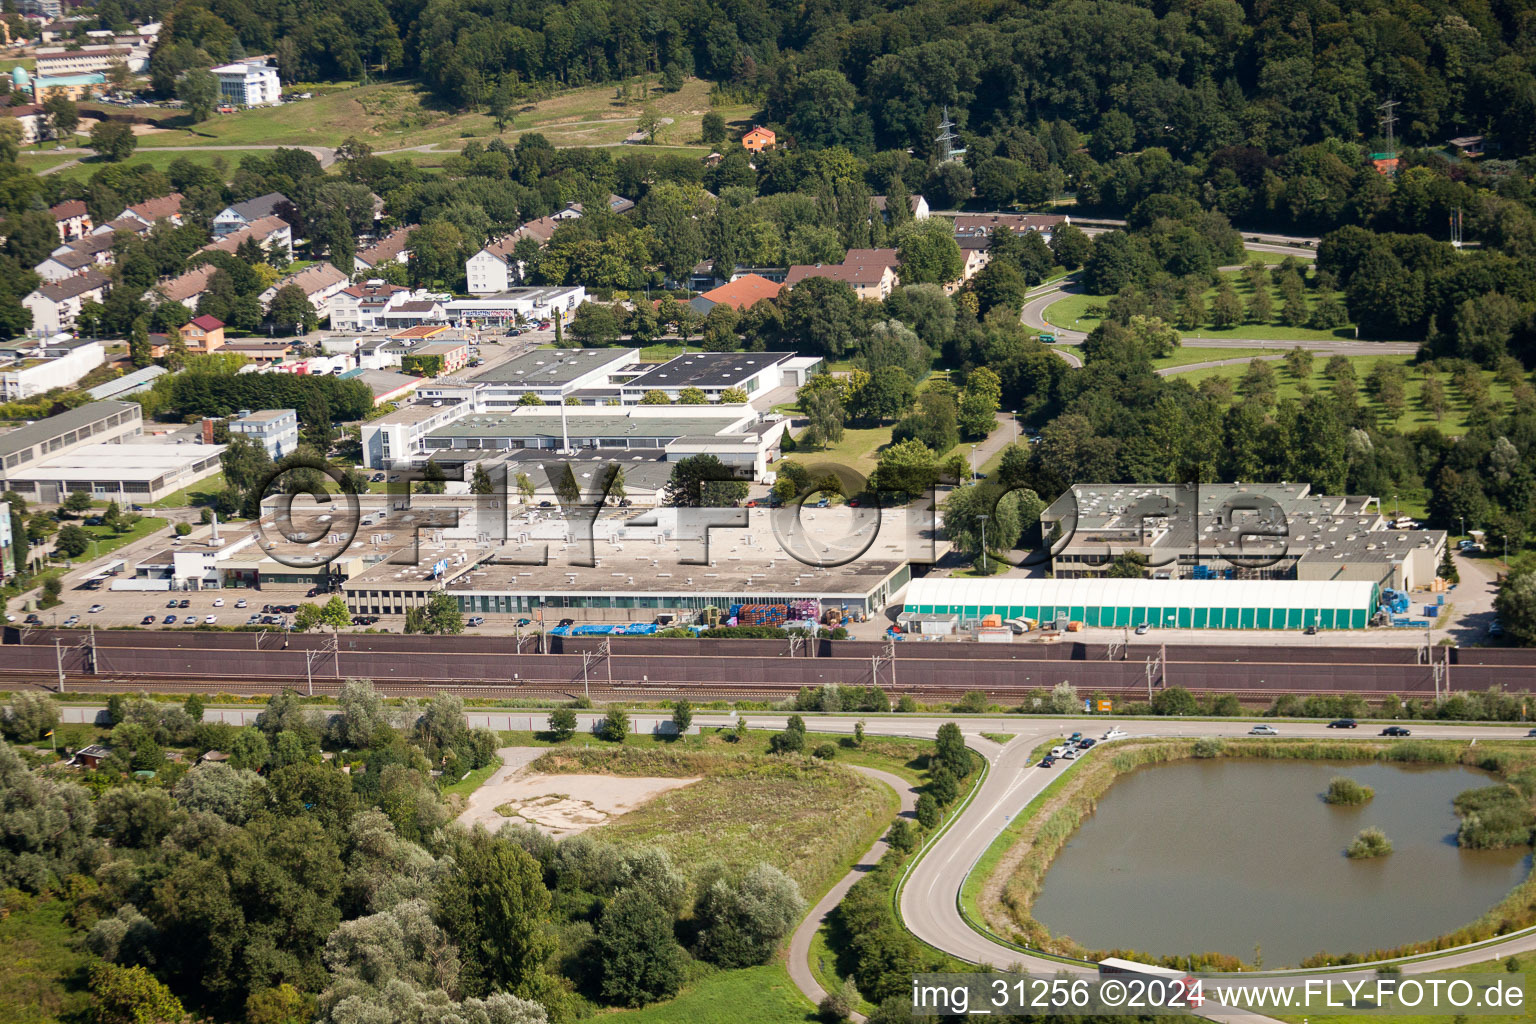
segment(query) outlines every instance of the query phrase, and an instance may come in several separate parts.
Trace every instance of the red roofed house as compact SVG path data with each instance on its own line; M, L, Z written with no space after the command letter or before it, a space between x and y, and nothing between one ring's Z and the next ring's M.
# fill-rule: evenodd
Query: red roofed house
M407 263L409 258L408 242L410 233L417 226L409 225L398 229L377 241L371 246L354 255L354 267L372 271L381 265L393 262Z
M749 152L758 153L764 150L774 148L776 144L776 134L771 130L761 126L755 126L742 137L741 143Z
M791 287L808 278L821 277L844 281L849 284L860 299L885 300L899 283L898 267L899 263L895 249L849 249L842 264L799 265L790 267L784 286Z
M132 219L150 228L160 220L169 220L173 226L181 226L182 220L181 214L182 194L178 192L170 195L145 201L126 208L118 219Z
M83 236L92 230L92 222L85 203L80 200L69 200L53 206L50 211L54 218L62 242L68 242Z
M744 311L760 300L775 298L784 286L759 275L748 273L728 283L707 291L690 301L690 305L695 311L705 314L716 305L725 304Z
M189 352L200 354L210 353L224 345L224 323L215 317L208 315L199 315L178 329L182 340Z

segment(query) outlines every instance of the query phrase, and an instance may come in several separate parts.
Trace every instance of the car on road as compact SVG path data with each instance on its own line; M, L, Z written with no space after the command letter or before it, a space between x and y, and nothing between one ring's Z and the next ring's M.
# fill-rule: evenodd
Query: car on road
M248 603L246 599L242 598L236 601L234 608L241 609L248 607Z
M477 627L483 625L485 620L480 616L474 616L466 620L466 625L472 627Z
M1381 731L1380 735L1384 736L1399 737L1407 737L1412 734L1408 728L1399 726L1389 726Z
M1249 735L1268 736L1276 736L1280 734L1275 727L1265 724L1257 724L1249 730Z
M1050 750L1050 756L1057 758L1059 758L1063 756L1068 748L1068 745L1064 744L1059 744Z
M1536 738L1536 728L1532 729L1527 732L1527 738Z
M1083 738L1083 734L1080 732L1073 732L1067 739L1067 744L1075 744Z
M566 627L574 625L574 619L568 618L563 618L559 621L558 625L562 627Z
M1126 737L1129 734L1124 730L1118 727L1112 727L1103 736L1101 740L1108 741Z
M1072 747L1067 749L1062 753L1061 758L1064 760L1072 760L1077 758L1081 752L1078 747Z
M144 616L141 620L141 625L153 625L156 621L156 617L152 614Z
M1355 720L1346 718L1341 718L1328 723L1327 727L1331 729L1353 729L1357 728L1358 724Z
M196 625L200 619L195 615L187 615L183 621L185 625Z
M1090 738L1084 738L1078 742L1077 749L1084 751L1090 749L1097 744L1097 740Z
M1149 630L1149 624L1144 622L1137 625L1135 629L1135 635L1146 635Z
M177 615L172 614L170 615L166 615L163 620L163 624L168 625L173 625L177 623L178 619Z
M1306 627L1304 634L1309 636L1318 635L1319 629L1317 625L1311 624Z
M207 624L213 624L217 622L217 615L209 615L205 616L204 622Z
M1056 756L1047 754L1039 764L1040 767L1047 768L1053 767L1056 761Z
M221 597L215 599L212 604L213 607L223 607L225 603L224 599Z
M98 613L104 610L104 605L97 603L99 604L94 604L89 607L88 612L92 614Z
M517 627L525 627L531 624L532 620L525 618L519 618L516 622Z

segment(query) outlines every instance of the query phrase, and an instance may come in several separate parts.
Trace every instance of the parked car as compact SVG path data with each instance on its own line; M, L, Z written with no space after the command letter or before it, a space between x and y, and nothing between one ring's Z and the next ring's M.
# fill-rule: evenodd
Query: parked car
M1061 756L1063 760L1071 760L1077 758L1081 751L1076 747L1070 747L1064 751Z
M98 613L104 610L104 605L97 603L99 604L94 604L89 607L88 612L92 614Z
M91 526L100 526L104 525L104 518L100 516L93 516L85 518L84 525Z
M248 607L248 603L246 599L242 598L236 601L234 608L241 609Z
M168 625L172 625L176 624L178 620L178 616L171 614L164 617L162 624Z
M217 615L209 615L205 616L204 622L207 624L213 624L217 622Z
M1280 734L1275 727L1265 724L1257 724L1249 730L1249 735L1268 736L1276 736Z
M1073 732L1068 738L1067 743L1074 744L1083 739L1083 734L1080 732Z
M1408 728L1399 726L1390 726L1382 730L1380 735L1384 736L1399 737L1407 737L1412 734Z
M1343 719L1337 719L1329 723L1327 727L1331 729L1355 729L1359 725L1354 719L1341 718Z
M166 608L175 608L179 607L178 599L172 598L167 602Z
M1502 625L1497 619L1489 623L1487 631L1487 635L1492 638L1502 637L1503 633Z
M181 599L178 603L177 607L183 609L190 608L190 599Z
M247 620L247 625L255 625L260 623L262 618L258 612L249 616Z
M1063 756L1068 748L1065 744L1054 746L1050 752L1050 757L1059 758Z
M525 627L531 624L532 620L525 618L519 618L516 623L518 627Z
M1149 624L1144 622L1137 625L1135 629L1135 635L1146 635L1149 630Z
M477 627L483 625L485 620L480 616L474 616L466 620L466 625L472 627Z
M212 604L213 607L223 607L225 603L224 599L220 597L214 600Z
M156 621L156 617L152 614L144 616L141 620L141 625L153 625Z
M29 625L41 625L42 621L40 617L34 613L32 613L27 615L24 620L24 624Z
M184 620L184 624L189 625L193 625L197 624L199 620L196 615L187 615Z
M559 621L558 625L562 627L566 627L574 625L574 619L568 618L563 618Z
M1318 635L1319 629L1317 625L1311 624L1306 627L1304 634L1309 636Z
M78 615L74 615L72 614L65 619L62 626L71 627L79 623L80 619Z

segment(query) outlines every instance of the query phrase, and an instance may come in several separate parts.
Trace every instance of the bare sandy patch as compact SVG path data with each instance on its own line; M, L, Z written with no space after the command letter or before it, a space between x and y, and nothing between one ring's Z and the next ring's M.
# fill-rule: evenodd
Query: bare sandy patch
M172 129L163 128L152 124L134 123L131 128L133 134L140 137L161 134L166 134L172 132Z
M642 806L660 794L695 783L700 779L571 774L552 775L526 772L526 766L548 748L505 748L499 751L504 766L469 796L467 807L458 820L469 828L480 823L493 832L508 822L525 822L553 835L566 835L586 830Z

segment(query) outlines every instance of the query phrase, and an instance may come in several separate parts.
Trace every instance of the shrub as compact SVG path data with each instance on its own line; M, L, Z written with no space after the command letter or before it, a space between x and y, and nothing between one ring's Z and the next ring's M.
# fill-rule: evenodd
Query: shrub
M818 1017L827 1024L838 1024L849 1019L858 1001L858 992L852 978L845 978L835 991L828 992L818 1005Z
M836 748L834 744L830 743L823 743L816 746L812 751L812 756L818 759L826 760L830 760L834 758L836 754Z
M889 845L900 852L909 852L917 847L919 840L918 834L909 820L902 818L894 822L886 838Z
M988 710L989 702L985 692L979 690L967 691L954 706L955 711L961 713L984 713Z
M192 531L192 526L184 522L175 524L174 531L177 536L188 536Z
M629 717L623 709L618 707L612 707L607 712L602 725L602 737L610 741L621 743L625 741L629 730Z
M577 727L577 720L574 710L568 707L562 707L554 710L548 715L548 722L549 730L555 739L562 741L570 739Z
M621 1005L636 1006L675 995L681 986L686 972L686 954L673 937L673 919L649 891L631 887L618 892L605 909L598 930L598 939L603 968L602 993L605 999Z
M931 829L937 826L942 819L942 813L939 802L930 794L922 794L918 799L916 805L916 818L925 829Z
M1156 693L1151 702L1151 707L1154 714L1162 716L1192 715L1199 712L1199 704L1195 697L1187 690L1181 687L1170 687Z
M1455 798L1454 807L1462 820L1457 835L1458 846L1475 849L1499 849L1530 844L1536 819L1525 797L1512 786L1501 784L1464 791Z
M900 713L916 713L919 709L917 702L909 695L903 695L897 702L895 710Z
M1376 827L1368 827L1363 829L1356 835L1347 848L1347 856L1351 859L1366 859L1384 856L1392 852L1392 843L1382 830Z
M1326 803L1335 805L1356 806L1364 804L1373 798L1374 790L1370 787L1362 784L1351 778L1343 776L1336 776L1331 779L1324 799Z
M52 698L40 692L22 690L12 693L9 710L4 713L4 733L20 742L30 743L41 738L58 724L59 718L58 706Z
M1225 748L1221 740L1213 738L1200 738L1193 745L1192 752L1194 757L1205 759L1219 757Z

